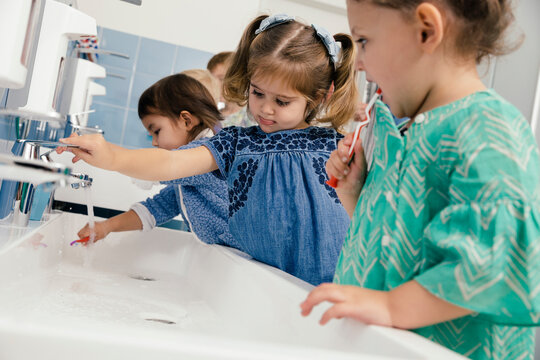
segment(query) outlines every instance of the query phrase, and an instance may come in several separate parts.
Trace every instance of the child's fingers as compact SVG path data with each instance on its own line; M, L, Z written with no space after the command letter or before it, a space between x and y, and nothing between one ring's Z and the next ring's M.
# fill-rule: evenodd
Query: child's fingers
M305 316L309 315L314 307L324 301L334 302L332 303L340 302L344 300L344 296L339 285L330 283L326 283L318 286L313 290L308 295L306 299L300 306L302 315Z
M81 239L85 237L90 235L89 226L87 223L77 234L77 236Z
M326 164L326 170L327 174L331 177L333 176L340 180L349 173L349 167L347 161L344 162L342 157L336 152L333 152L330 157Z
M357 108L354 115L354 121L365 121L367 117L365 111L367 106L368 105L364 103L360 103Z
M72 134L69 138L63 138L59 140L62 144L63 143L71 145L75 145L83 149L90 151L95 148L97 143L100 143L102 139L102 135L99 134L85 135L80 136Z
M334 305L324 313L319 321L320 325L324 325L332 319L340 319L344 317L352 317L354 310L354 305L345 302L341 302Z
M75 148L71 148L70 151L74 154L74 158L72 160L73 164L74 163L82 159L83 160L86 162L91 158L91 155L86 151L81 149Z

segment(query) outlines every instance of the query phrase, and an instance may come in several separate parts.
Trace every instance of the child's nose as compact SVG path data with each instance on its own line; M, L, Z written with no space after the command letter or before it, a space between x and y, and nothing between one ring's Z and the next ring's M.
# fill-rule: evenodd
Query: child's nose
M153 137L152 140L152 146L157 147L158 147L158 141L156 137Z
M356 70L359 71L365 71L365 69L364 65L363 60L362 60L360 55L357 55L356 62Z
M263 113L268 114L274 113L273 112L273 107L271 102L269 101L264 101L263 106L262 104L262 109Z

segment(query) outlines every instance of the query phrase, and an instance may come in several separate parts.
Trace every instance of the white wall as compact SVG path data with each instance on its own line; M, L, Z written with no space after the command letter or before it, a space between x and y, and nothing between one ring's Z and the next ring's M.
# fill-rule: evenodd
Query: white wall
M214 53L227 50L234 50L246 25L259 13L268 13L272 14L285 12L291 15L300 16L309 22L316 22L325 27L331 32L348 31L345 9L345 0L313 0L309 1L293 0L143 0L141 6L135 6L119 0L78 0L77 5L80 10L96 18L98 25L116 30Z
M518 107L528 120L531 121L531 119L540 63L540 0L519 0L514 13L516 17L515 27L511 33L514 37L521 33L526 36L520 48L516 51L508 55L498 58L495 67L495 72L493 80L493 86L497 92L513 104Z

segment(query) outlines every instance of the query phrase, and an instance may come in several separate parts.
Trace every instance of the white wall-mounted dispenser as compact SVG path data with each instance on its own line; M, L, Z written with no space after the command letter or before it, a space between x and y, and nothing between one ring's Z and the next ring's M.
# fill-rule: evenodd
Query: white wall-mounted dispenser
M23 87L27 76L29 55L33 40L35 27L38 19L40 2L37 0L2 0L0 3L0 54L0 87L18 89Z
M54 0L42 0L43 12L36 46L31 58L29 70L24 88L17 90L10 91L8 97L5 111L15 115L39 119L63 119L62 115L57 111L68 45L70 40L76 40L97 35L97 27L95 19L74 8Z
M85 105L85 109L82 116L80 121L82 126L88 126L88 117L91 110L90 107L93 101L94 96L106 96L106 88L102 85L98 84L95 82L91 81L88 88L87 97Z
M82 114L76 118L80 119L78 125L86 126L88 114L93 96L101 95L105 95L106 92L104 87L92 81L95 78L104 78L106 75L106 69L102 66L88 60L77 58L66 58L65 77L62 93L62 97L60 103L59 110L62 115Z

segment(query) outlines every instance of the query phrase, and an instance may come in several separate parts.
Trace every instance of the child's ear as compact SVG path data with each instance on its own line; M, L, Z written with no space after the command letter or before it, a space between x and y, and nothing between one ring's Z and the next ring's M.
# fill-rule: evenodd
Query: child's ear
M326 95L323 100L323 102L328 102L331 97L333 94L335 90L335 85L333 81L332 82L328 91Z
M433 53L442 42L444 34L444 23L443 16L440 9L435 6L431 3L423 2L416 8L415 15L415 19L418 26L418 39L421 47L428 53Z
M188 131L192 130L195 126L199 125L200 122L197 117L193 116L190 112L186 111L181 111L179 120L184 122L185 126Z

